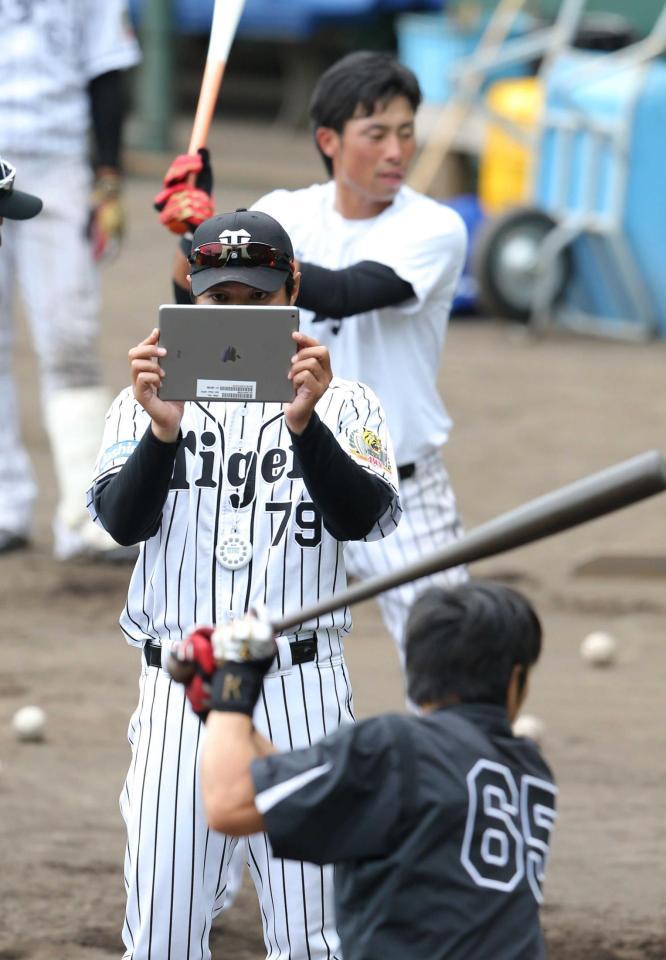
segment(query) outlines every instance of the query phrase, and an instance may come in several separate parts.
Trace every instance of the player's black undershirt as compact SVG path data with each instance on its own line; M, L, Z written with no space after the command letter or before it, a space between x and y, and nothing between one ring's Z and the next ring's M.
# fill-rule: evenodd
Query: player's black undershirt
M126 109L124 71L114 70L100 75L91 80L88 87L90 97L92 122L95 144L95 166L119 169L122 125Z
M316 314L315 319L340 319L372 310L397 305L413 298L415 294L412 285L401 278L389 266L373 261L361 261L344 269L332 270L310 263L300 263L301 285L296 305L312 311Z
M291 434L294 452L303 475L305 484L327 530L339 540L359 540L366 536L380 517L388 510L392 496L389 485L354 462L339 444L328 427L313 413L307 428L299 435ZM103 478L95 484L93 493L96 512L105 528L117 543L128 546L147 539L157 531L168 492L180 439L172 444L158 440L149 428L119 472Z
M322 516L324 525L330 534L339 540L361 540L371 531L377 520L385 514L390 505L392 493L387 483L366 471L345 452L329 429L314 412L306 429L299 435L291 434L294 453L303 475L305 486Z
M162 510L168 493L178 447L182 437L172 443L166 443L155 437L150 427L143 435L137 447L118 473L103 478L95 483L93 493L96 511L104 526L116 542L124 546L132 545L147 539L156 532L161 521Z
M403 280L388 266L372 261L362 261L345 269L332 270L309 263L300 263L301 288L295 305L315 312L314 323L329 319L339 319L373 310L396 305L412 299L415 295L412 285ZM190 292L174 280L173 285L176 304L191 304Z

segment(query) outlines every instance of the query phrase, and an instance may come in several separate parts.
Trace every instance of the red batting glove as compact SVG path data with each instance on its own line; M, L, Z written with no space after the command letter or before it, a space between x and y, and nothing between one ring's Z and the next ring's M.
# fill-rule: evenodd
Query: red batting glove
M209 152L206 148L200 148L196 154L183 154L176 157L171 164L163 180L163 190L154 197L154 206L160 213L160 222L175 234L181 235L194 230L206 219L214 215L214 207L212 198L213 186L213 178Z
M185 183L190 175L201 173L204 168L204 159L200 153L195 154L183 154L179 155L173 160L166 173L163 179L163 184L165 188L172 186L179 183Z
M172 232L179 235L194 231L203 221L213 216L215 211L213 200L206 192L198 188L181 184L177 184L160 192L154 199L154 207L160 211L159 221Z
M186 685L186 695L194 711L202 721L206 720L210 708L211 686L212 677L217 667L211 642L214 627L195 627L178 643L172 648L172 655L182 662L191 664L194 668L194 674L192 678Z

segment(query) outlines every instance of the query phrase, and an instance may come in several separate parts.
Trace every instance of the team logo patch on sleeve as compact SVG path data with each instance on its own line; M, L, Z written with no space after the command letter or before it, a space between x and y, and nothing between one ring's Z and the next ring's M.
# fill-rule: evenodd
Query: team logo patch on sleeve
M119 461L124 461L128 459L138 445L139 440L125 440L114 444L106 450L102 458L100 466L100 473Z
M392 468L388 454L379 435L370 429L362 427L357 427L347 433L347 440L350 454L357 460L370 466L384 474L390 473Z

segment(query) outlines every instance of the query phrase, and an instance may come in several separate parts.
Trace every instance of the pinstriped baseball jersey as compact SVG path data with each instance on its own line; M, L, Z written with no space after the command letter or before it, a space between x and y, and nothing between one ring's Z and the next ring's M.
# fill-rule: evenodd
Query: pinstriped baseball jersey
M128 21L125 0L0 0L0 22L2 26L2 42L0 46L0 152L10 157L17 154L40 155L84 155L87 151L89 116L87 85L91 79L113 70L125 70L139 61L139 49Z
M181 427L183 434L159 531L143 545L130 584L128 600L119 624L130 643L142 646L148 640L165 643L177 639L195 622L212 623L238 615L260 602L274 615L281 615L346 588L342 543L329 534L303 483L291 449L291 441L280 404L187 403ZM378 521L366 539L380 538L396 528L400 512L394 458L381 407L373 393L365 386L336 378L317 406L317 413L347 451L364 469L385 478L397 491L385 516ZM116 399L107 416L103 442L95 470L95 481L119 469L131 454L150 421L128 388ZM230 570L218 562L220 542L233 532L253 547L251 559L243 568ZM352 627L348 608L297 626L294 631L329 628L335 638Z

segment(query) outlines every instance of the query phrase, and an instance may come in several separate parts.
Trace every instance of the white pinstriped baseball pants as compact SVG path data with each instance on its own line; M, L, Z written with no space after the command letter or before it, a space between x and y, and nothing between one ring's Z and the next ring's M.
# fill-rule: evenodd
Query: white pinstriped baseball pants
M184 697L184 689L160 669L143 664L140 680L140 700L128 726L133 758L119 802L128 834L125 860L126 914L123 930L124 960L210 960L209 939L212 921L224 905L229 864L237 844L247 845L247 863L257 891L268 960L340 960L339 940L335 927L333 900L333 868L273 858L264 833L239 841L208 829L202 807L198 769L201 747L205 731ZM353 719L351 690L344 661L339 657L331 661L307 663L267 676L254 719L256 727L281 750L304 747ZM216 957L225 957L223 937Z
M454 495L441 455L441 450L436 450L418 462L413 476L400 481L400 496L403 513L396 530L384 539L370 542L349 542L345 548L345 565L348 573L361 580L374 576L388 573L421 559L428 553L442 548L460 538L463 532ZM431 585L450 586L467 581L468 575L466 567L457 567L411 582L378 596L377 600L384 623L394 640L402 666L404 667L404 633L409 610L416 597Z
M17 188L33 192L44 200L43 210L36 218L23 222L4 220L0 253L0 468L0 529L19 534L29 534L36 490L31 465L19 433L19 420L12 369L14 288L18 285L24 302L35 351L39 362L41 403L43 409L50 394L61 389L96 386L102 381L98 360L99 300L97 272L85 234L87 221L91 171L84 158L70 157L60 158L13 155L11 159L17 168Z

